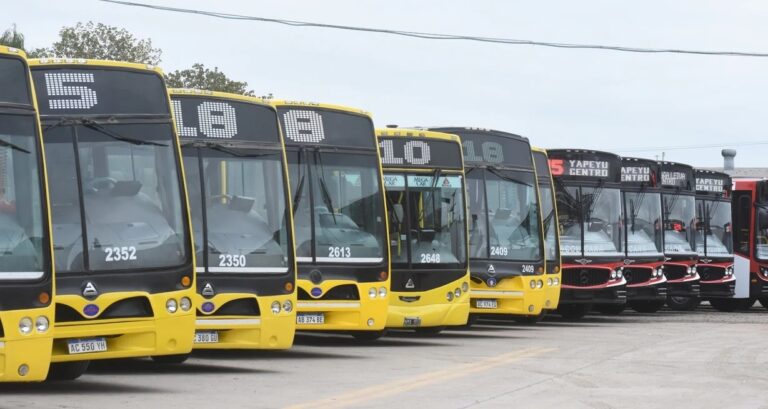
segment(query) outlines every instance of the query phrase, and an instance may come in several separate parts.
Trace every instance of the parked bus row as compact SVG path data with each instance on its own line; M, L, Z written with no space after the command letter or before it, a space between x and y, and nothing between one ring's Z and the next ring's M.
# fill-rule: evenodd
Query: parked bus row
M693 309L703 298L722 311L745 308L768 293L768 267L762 267L767 240L766 185L761 181L737 181L735 191L728 176L679 164L621 157L600 151L535 149L526 138L502 131L457 127L376 129L368 112L338 105L271 100L203 90L167 89L160 69L142 64L76 59L26 60L22 51L0 46L0 336L0 381L67 380L81 376L91 360L148 356L162 364L182 363L193 349L286 349L292 346L295 331L333 331L372 341L393 328L435 334L450 326L470 326L479 318L504 316L530 325L551 311L575 320L593 309L606 314L619 314L627 305L641 312L656 312L665 303L675 310ZM731 196L735 204L731 223Z

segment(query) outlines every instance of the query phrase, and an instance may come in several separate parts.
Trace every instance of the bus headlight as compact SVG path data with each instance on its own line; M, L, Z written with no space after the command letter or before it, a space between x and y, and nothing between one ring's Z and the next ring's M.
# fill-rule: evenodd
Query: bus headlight
M535 289L536 287L536 280L531 280L529 284L531 289Z
M49 328L49 321L47 317L43 316L38 316L35 321L35 326L37 331L41 333L42 333L46 332Z
M541 289L539 288L543 288L543 280L537 280L536 283L536 288Z
M449 301L449 302L453 300L454 296L453 292L449 292L451 291L447 292L446 297L447 301Z
M548 278L547 281L547 285L551 287L553 284L553 280L552 278Z
M26 335L30 334L32 330L33 323L31 318L27 317L23 317L19 322L19 330L21 334Z
M610 277L612 279L616 279L617 277L617 271L615 270L611 270Z
M372 299L376 298L377 294L377 291L375 287L371 287L370 289L369 287L369 297Z
M191 309L192 303L189 297L182 297L179 302L181 310L184 311L188 311Z
M469 288L469 284L467 282L463 282L461 287L463 292L468 292Z
M379 297L381 298L385 298L387 295L387 288L385 287L380 287L378 293Z
M623 277L623 270L621 267L618 271L617 269L617 278L619 278L619 279Z
M290 300L286 300L283 304L282 308L286 313L290 313L292 311L293 307L293 305L291 301Z
M168 299L166 303L166 308L169 313L174 313L176 312L178 308L178 304L176 300L174 299Z
M281 305L279 301L273 301L273 303L271 305L271 310L273 314L278 314L281 310Z
M461 296L462 292L460 288L455 288L454 290L454 294L455 298L459 298Z
M555 286L559 285L559 280L556 276L553 280Z

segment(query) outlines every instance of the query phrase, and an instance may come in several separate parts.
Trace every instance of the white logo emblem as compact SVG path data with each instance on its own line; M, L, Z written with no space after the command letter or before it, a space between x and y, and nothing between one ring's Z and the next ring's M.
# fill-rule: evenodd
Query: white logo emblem
M85 297L94 297L98 295L98 292L95 286L92 282L87 282L83 289L82 294Z
M495 274L495 269L493 265L491 263L488 267L487 272L489 274Z
M202 295L207 296L213 296L215 293L213 288L211 284L210 283L206 283L202 291Z
M415 288L415 284L412 278L409 278L406 284L405 283L405 288L411 289Z

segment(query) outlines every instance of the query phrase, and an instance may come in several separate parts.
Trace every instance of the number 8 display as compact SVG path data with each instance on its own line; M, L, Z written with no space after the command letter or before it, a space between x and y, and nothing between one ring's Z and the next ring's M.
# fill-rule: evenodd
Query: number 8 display
M317 143L321 142L325 139L322 116L316 112L304 110L289 110L283 114L283 118L285 126L285 136L292 141L302 143Z

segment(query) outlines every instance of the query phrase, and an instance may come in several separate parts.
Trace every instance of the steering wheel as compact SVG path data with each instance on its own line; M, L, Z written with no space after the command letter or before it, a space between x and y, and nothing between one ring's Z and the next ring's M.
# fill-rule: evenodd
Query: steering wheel
M115 178L107 177L99 177L91 180L87 183L86 188L87 190L96 192L105 189L110 189L114 187L118 182Z

